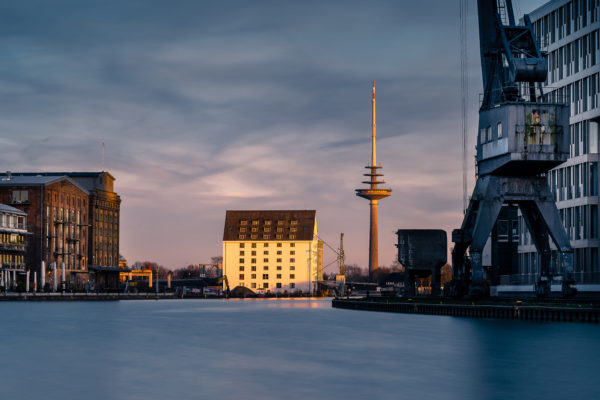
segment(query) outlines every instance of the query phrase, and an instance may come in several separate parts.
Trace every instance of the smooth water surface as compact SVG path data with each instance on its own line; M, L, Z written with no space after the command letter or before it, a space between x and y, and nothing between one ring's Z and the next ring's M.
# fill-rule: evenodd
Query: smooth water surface
M461 319L450 317L385 313L332 309L330 300L186 300L98 302L0 302L2 334L0 341L0 399L401 399L600 399L600 326L574 323L547 323Z

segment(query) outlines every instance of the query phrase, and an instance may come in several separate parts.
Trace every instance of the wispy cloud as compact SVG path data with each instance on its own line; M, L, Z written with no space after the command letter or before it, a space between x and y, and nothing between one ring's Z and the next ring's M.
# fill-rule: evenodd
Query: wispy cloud
M377 1L288 2L284 1L228 2L97 1L63 1L4 2L0 7L0 52L0 141L4 170L97 170L101 168L101 140L106 143L106 168L116 176L116 189L122 198L121 252L130 260L153 259L172 267L201 262L219 253L225 209L270 208L318 209L320 235L334 243L340 231L346 234L348 262L367 263L368 203L354 195L369 157L370 80L377 80L379 157L394 195L380 204L381 263L390 264L396 255L394 230L401 227L438 227L450 230L461 222L461 205L458 10L454 2L432 0L419 2ZM471 81L470 124L474 133L480 83L474 6L470 22Z

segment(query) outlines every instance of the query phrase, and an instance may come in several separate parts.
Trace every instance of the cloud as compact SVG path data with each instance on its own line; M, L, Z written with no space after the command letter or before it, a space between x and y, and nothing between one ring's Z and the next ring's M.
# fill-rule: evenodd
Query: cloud
M7 2L0 6L0 52L0 140L5 170L100 170L102 140L106 145L105 167L117 178L116 189L122 198L121 252L131 261L153 259L172 268L205 261L219 253L225 209L317 209L321 236L334 243L342 230L346 235L348 261L367 265L368 205L354 194L369 159L370 111L370 80L377 80L379 157L394 195L380 203L380 262L390 264L395 256L393 231L400 227L456 227L461 221L461 178L458 5L447 1L399 2L393 1L222 2L102 1ZM470 136L474 142L480 83L475 9L470 10ZM472 141L468 161L472 164Z

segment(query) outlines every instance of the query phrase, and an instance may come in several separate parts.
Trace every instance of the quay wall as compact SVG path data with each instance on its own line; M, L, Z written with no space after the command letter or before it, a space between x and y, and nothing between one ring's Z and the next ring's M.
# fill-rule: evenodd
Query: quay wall
M498 319L540 321L581 322L600 323L600 308L546 306L516 305L512 306L506 305L453 304L428 304L415 302L379 301L368 301L352 299L333 299L332 307L345 309L402 313L449 316L486 319Z
M0 301L107 301L130 300L140 300L171 299L177 298L173 293L119 293L115 292L113 293L5 293L0 296Z

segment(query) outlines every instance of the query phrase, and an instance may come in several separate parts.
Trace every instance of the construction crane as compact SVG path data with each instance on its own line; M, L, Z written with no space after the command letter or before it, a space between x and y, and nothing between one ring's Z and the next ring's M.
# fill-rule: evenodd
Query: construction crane
M454 245L452 257L453 269L452 294L459 297L468 293L473 297L489 296L489 286L482 266L482 252L503 204L513 204L518 206L530 232L539 255L539 265L535 291L538 296L548 296L550 291L552 253L550 238L557 249L559 271L562 276L562 292L564 296L575 295L573 272L573 251L544 173L567 160L569 147L569 109L566 104L546 100L542 92L542 85L547 75L547 63L540 51L529 17L524 15L524 25L516 25L511 0L477 0L478 10L481 64L484 92L479 114L476 163L478 177L460 229L455 229L452 234Z

